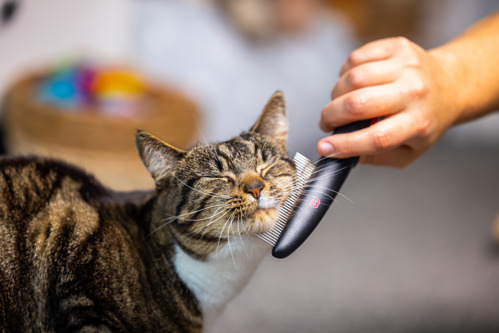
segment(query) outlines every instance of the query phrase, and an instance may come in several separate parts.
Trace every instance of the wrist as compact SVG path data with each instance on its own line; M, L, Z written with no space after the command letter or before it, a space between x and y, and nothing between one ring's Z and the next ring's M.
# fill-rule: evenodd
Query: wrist
M466 66L464 66L454 52L444 47L440 47L430 50L428 53L436 65L437 69L433 75L437 82L438 96L437 98L442 99L440 105L446 109L444 112L451 113L451 126L464 122L469 120L469 114L474 112L470 108L470 90L467 81Z

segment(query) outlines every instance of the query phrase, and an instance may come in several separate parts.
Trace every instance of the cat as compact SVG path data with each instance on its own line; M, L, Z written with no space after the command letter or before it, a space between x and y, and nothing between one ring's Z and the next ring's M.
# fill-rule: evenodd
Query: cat
M203 145L199 144L186 151L174 147L144 131L137 131L136 144L139 156L154 180L156 189L150 192L118 193L103 187L96 179L77 168L61 162L35 157L0 158L0 332L200 332L211 325L226 305L245 284L265 254L270 252L270 246L254 236L272 228L280 207L292 191L296 170L286 151L288 121L283 93L277 92L272 96L253 127L228 141Z

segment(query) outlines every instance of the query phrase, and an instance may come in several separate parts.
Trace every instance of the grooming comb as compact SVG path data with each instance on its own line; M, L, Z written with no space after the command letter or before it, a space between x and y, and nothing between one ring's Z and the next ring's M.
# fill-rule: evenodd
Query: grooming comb
M283 204L279 211L278 218L274 227L270 230L261 234L257 234L257 237L273 246L277 243L290 217L293 215L294 209L300 198L302 190L307 182L309 180L316 168L308 158L299 153L296 153L293 160L296 167L296 174L297 178L293 187L293 191Z
M322 158L314 163L302 155L297 153L294 158L297 176L296 185L293 192L283 205L279 211L277 222L273 229L265 233L256 236L273 246L272 255L277 258L285 258L295 251L309 236L320 222L334 200L350 171L358 163L359 157L352 157L343 159L331 158ZM372 124L374 120L363 120L340 127L335 130L334 134L348 133L365 128Z

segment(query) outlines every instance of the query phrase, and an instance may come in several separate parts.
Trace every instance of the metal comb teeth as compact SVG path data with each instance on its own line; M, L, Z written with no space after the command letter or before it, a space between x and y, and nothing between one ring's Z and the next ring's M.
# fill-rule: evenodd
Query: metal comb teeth
M296 177L295 184L290 195L278 212L278 218L274 227L270 230L264 233L255 235L260 239L273 246L276 244L289 219L291 218L295 207L301 195L304 186L310 178L315 169L315 165L307 158L299 153L296 153L293 159L296 167Z

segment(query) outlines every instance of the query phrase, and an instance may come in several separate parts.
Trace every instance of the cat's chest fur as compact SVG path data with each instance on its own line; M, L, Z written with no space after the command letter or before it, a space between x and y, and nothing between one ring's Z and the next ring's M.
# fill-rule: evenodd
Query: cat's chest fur
M268 245L253 237L240 237L233 239L228 243L218 252L206 260L197 260L185 253L179 246L175 246L175 258L174 263L177 273L182 280L194 294L200 305L203 316L204 328L209 329L216 319L221 313L226 305L245 285L255 270L266 253L269 253L270 249Z

